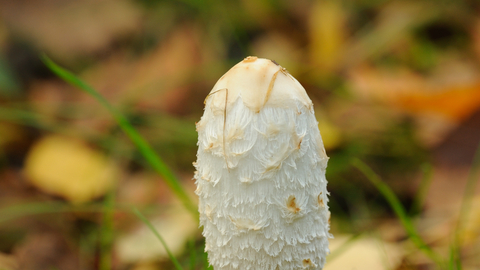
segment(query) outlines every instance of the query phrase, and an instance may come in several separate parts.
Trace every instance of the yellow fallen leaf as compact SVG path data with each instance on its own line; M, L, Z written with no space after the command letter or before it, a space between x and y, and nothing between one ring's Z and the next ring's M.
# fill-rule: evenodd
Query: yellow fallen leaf
M321 134L325 149L328 150L334 149L339 146L342 142L342 135L340 129L336 127L336 126L323 116L317 116L319 129L321 132Z
M186 242L198 232L198 222L194 220L191 214L183 206L175 205L161 217L151 220L152 225L160 234L168 247L174 256L180 255L186 246ZM124 263L146 262L159 260L168 258L168 254L154 234L147 226L144 225L129 234L119 237L116 243L116 251L120 260Z
M43 138L32 147L27 156L24 169L27 177L30 182L45 192L61 196L73 203L84 203L104 194L111 188L118 175L118 171L112 162L104 155L100 152L92 149L82 142L76 139L54 135Z
M339 60L342 55L347 30L345 26L345 13L339 1L326 0L328 1L316 1L312 8L309 16L310 52L310 57L313 66L317 67L317 71L323 74L328 74L338 67L340 61Z
M330 248L333 254L340 247L345 248L345 250L337 256L330 258L327 255L327 261L324 270L348 270L365 269L374 270L395 269L400 264L402 256L402 252L399 246L371 237L362 237L355 240L346 246L341 247L352 236L346 235L340 235L336 234L334 239L330 240Z
M476 243L480 243L480 195L473 198L469 207L469 211L468 215L465 220L461 231L460 232L460 238L463 245L470 245Z
M0 269L3 270L15 270L19 269L19 264L16 259L13 255L9 255L0 252Z
M157 265L153 262L141 262L133 266L132 270L157 270L159 269Z

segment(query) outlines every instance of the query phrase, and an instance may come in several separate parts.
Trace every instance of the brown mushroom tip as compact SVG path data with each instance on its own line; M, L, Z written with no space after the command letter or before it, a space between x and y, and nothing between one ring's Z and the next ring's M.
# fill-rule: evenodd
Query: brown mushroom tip
M247 63L249 62L253 62L257 60L259 58L255 56L249 56L243 59L245 60L241 61Z

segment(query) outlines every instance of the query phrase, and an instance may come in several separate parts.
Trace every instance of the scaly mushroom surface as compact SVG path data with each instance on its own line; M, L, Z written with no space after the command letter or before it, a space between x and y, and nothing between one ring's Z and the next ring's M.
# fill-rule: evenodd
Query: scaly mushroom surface
M200 222L205 238L209 261L215 270L226 269L257 270L322 269L328 252L329 216L325 172L328 160L315 117L312 102L299 82L283 68L271 60L248 56L221 77L205 100L205 113L196 125L199 137L195 177L199 199Z

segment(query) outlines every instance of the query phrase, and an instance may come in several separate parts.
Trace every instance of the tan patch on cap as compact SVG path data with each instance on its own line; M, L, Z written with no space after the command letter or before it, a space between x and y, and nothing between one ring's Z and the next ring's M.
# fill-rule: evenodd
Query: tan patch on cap
M304 268L313 267L315 267L315 264L310 260L312 259L304 259L302 262Z
M296 199L294 195L291 195L287 200L287 207L290 211L294 213L298 213L301 210L296 203Z
M242 62L247 62L245 63L252 62L253 62L257 60L259 58L255 56L249 56L245 58Z

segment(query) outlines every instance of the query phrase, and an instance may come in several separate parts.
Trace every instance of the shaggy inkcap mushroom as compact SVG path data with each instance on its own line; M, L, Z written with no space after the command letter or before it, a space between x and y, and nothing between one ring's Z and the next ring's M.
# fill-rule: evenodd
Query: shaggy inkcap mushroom
M328 160L314 114L312 102L299 82L283 68L271 60L247 57L221 77L205 100L205 113L196 126L199 135L195 177L199 199L200 224L203 226L209 260L214 269L269 270L286 269L322 269L328 252L329 216L325 172Z

